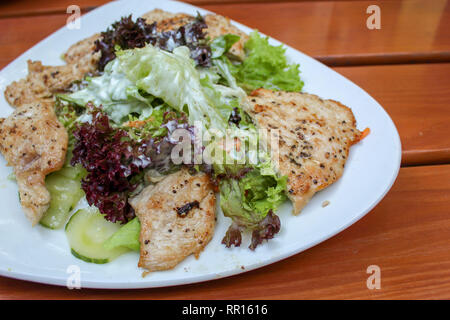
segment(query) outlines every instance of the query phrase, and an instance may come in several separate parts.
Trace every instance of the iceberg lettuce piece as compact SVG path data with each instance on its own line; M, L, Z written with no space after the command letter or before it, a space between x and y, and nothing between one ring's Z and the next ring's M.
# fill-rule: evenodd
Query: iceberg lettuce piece
M244 91L234 88L230 88L217 84L219 77L212 71L196 69L194 62L189 56L189 49L185 47L176 47L172 53L148 45L142 48L121 51L118 55L121 69L132 83L138 88L153 96L160 98L174 109L188 113L190 125L199 120L205 128L213 128L224 131L228 126L228 120L234 104L238 104L245 95Z
M104 74L98 77L90 77L86 79L89 84L85 88L70 94L61 94L57 97L84 107L89 101L98 106L102 105L103 109L114 123L119 124L127 120L129 114L134 113L141 115L143 120L151 115L153 108L151 103L155 97L148 95L142 95L134 84L119 69L119 62L113 59L105 68ZM81 117L80 121L87 120Z

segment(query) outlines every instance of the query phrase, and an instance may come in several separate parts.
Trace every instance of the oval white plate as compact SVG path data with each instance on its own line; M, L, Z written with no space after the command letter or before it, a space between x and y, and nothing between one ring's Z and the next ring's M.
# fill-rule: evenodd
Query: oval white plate
M316 195L299 216L291 215L291 206L288 202L278 211L283 229L273 240L260 246L252 253L245 244L240 248L226 249L220 242L230 222L219 212L215 235L197 261L193 256L188 258L172 270L152 273L143 279L137 265L138 253L129 253L108 264L100 265L85 263L72 256L63 230L53 231L39 226L32 228L22 212L17 195L17 185L6 178L13 170L7 166L4 158L0 156L0 202L3 208L0 212L0 275L50 284L65 285L75 269L80 271L81 287L100 288L135 288L169 286L197 282L229 276L270 264L305 250L327 239L348 227L369 212L383 197L391 187L398 173L401 156L400 140L393 122L381 106L362 89L324 65L294 49L287 47L287 55L294 62L300 63L301 75L305 83L304 91L339 101L353 109L360 129L370 127L371 133L366 139L352 147L343 177L338 182ZM22 55L0 72L0 88L2 93L8 83L26 76L26 63L27 59L40 60L47 65L62 64L60 56L68 47L77 41L103 30L122 16L132 13L135 18L152 9L159 8L167 11L194 14L198 11L204 15L207 11L180 2L127 0L111 2L81 17L81 28L73 30L64 27L45 39ZM0 104L0 116L5 117L12 111L1 93ZM236 23L244 32L251 32L249 28ZM320 205L327 199L331 204L324 208ZM271 44L280 44L277 40L271 39Z

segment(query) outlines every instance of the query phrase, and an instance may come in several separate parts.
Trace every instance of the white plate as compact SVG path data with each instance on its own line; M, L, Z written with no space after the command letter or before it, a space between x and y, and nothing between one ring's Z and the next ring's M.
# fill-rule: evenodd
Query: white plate
M339 74L297 50L287 47L287 55L293 61L300 63L301 75L305 83L304 91L339 101L352 108L361 130L369 126L372 132L366 139L352 147L343 177L338 182L316 195L299 216L291 216L291 205L287 202L279 211L282 228L275 238L260 246L252 253L245 244L239 248L226 249L220 242L230 222L219 213L215 235L198 260L190 256L173 270L153 273L143 279L137 265L138 253L129 253L106 265L96 265L83 262L72 256L63 230L53 231L39 226L32 228L22 212L17 195L17 185L6 178L13 170L7 166L4 158L0 156L0 202L3 208L0 212L0 275L49 284L66 285L68 279L78 267L81 272L81 286L93 288L135 288L169 286L197 282L230 276L270 264L305 250L327 239L348 227L369 212L383 197L391 187L398 173L401 156L400 140L393 122L381 106L363 90ZM134 18L156 7L168 11L195 14L197 10L204 15L207 11L180 2L127 0L111 2L81 17L81 29L71 30L64 27L45 39L22 55L0 72L0 88L2 93L8 83L26 76L26 63L28 59L39 60L48 65L63 64L59 56L73 43L103 30L122 16L132 13ZM12 109L0 94L0 116L7 116ZM250 28L237 24L243 31L250 32ZM321 204L326 200L331 202L324 209ZM280 44L277 40L270 39L272 44Z

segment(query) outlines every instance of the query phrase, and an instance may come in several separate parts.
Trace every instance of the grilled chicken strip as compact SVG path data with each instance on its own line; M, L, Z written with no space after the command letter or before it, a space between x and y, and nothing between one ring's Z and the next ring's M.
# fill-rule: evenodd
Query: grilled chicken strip
M324 100L315 95L298 92L276 92L265 89L258 89L253 92L250 97L247 111L258 127L269 131L278 130L279 142L278 147L269 139L262 137L272 151L272 157L280 157L272 161L278 165L279 174L288 176L288 185L287 193L294 206L294 214L298 214L316 192L325 188L341 177L348 157L350 146L359 141L361 134L356 127L356 121L352 112L349 108L336 101L330 100Z
M155 9L148 12L141 16L144 20L145 19L147 24L151 24L155 22L157 23L157 31L160 32L175 30L188 23L195 20L193 16L183 13L173 13L169 12L159 9Z
M96 64L99 57L98 53L87 56L76 63L59 66L45 66L39 61L34 61L28 60L28 74L26 78L11 83L6 89L4 93L6 99L10 105L16 107L33 102L33 101L52 98L54 93L66 89L73 81L80 80L88 73L96 71Z
M90 72L95 71L99 60L101 55L100 51L95 52L96 44L95 46L95 41L101 38L101 35L97 33L90 37L82 40L78 42L73 45L65 52L63 56L66 63L71 65L82 64L86 64L86 66Z
M45 176L51 172L59 170L64 163L68 142L68 136L65 129L56 118L51 101L39 101L33 103L20 106L7 118L0 119L0 150L7 161L9 166L13 166L19 190L21 204L27 217L33 225L37 224L49 206L51 196L45 186Z
M204 18L208 28L204 30L208 36L213 39L226 34L236 34L242 38L230 48L229 53L239 59L243 60L245 56L244 48L244 44L248 39L248 35L243 32L232 24L228 18L214 14L207 14ZM155 22L157 22L157 30L160 32L165 31L174 30L194 20L196 17L182 13L171 13L158 9L156 9L146 13L142 16L148 24Z
M174 13L166 11L159 9L154 9L142 15L141 18L145 19L147 24L153 24L151 23L155 22L158 24L165 20L168 20L176 18L180 19L182 17L189 17L192 19L193 17L189 15L182 13ZM172 30L170 29L166 29L163 31Z
M10 105L15 107L30 103L37 100L52 98L54 93L66 89L73 81L80 80L88 73L96 71L98 62L100 58L100 52L94 52L95 48L94 41L100 37L98 33L89 38L82 40L71 46L64 55L64 59L68 64L60 66L45 66L39 61L28 61L28 74L26 78L11 83L6 89L4 93L6 99Z
M213 236L215 221L215 195L209 177L201 172L196 175L191 175L186 169L182 170L167 176L155 185L148 186L136 197L129 201L141 223L140 243L141 243L139 266L150 271L166 270L174 267L192 253L197 257Z

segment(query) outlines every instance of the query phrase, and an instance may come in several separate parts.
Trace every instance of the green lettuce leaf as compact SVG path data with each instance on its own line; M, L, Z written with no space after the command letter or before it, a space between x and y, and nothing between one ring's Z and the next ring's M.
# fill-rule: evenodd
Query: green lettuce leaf
M153 108L152 104L154 97L150 95L142 93L119 69L119 62L113 59L105 68L104 74L98 77L91 77L86 79L88 83L87 87L70 94L63 94L57 95L60 99L71 102L84 107L88 102L92 102L96 106L102 105L103 109L114 123L119 124L129 119L128 115L132 113L140 115L141 120L147 118L152 114Z
M140 251L140 243L139 239L140 231L140 223L137 217L136 217L124 225L117 231L108 239L103 244L105 248L109 250L118 247L125 247L130 249L134 251Z
M301 91L303 86L303 82L300 78L299 64L289 64L285 54L286 49L281 46L273 46L269 44L267 37L262 37L256 30L250 34L249 40L245 43L244 48L246 53L246 57L242 63L238 64L227 63L228 67L240 86L249 92L259 88L264 88L273 90L296 91ZM222 55L221 59L227 58Z
M167 133L167 127L161 127L164 121L164 114L169 112L173 112L176 119L181 115L175 113L175 111L168 106L164 104L153 108L151 115L141 124L138 126L134 126L132 125L134 121L139 121L142 116L138 117L132 115L128 115L128 122L124 123L121 127L121 129L126 130L129 135L132 139L139 141L142 139L150 137L156 138L165 136Z
M228 120L232 109L227 98L231 95L238 96L243 94L237 90L216 84L217 77L212 77L212 71L201 72L195 68L195 64L189 56L189 49L185 47L178 47L171 53L148 45L143 48L122 51L118 55L121 69L130 81L135 84L137 88L155 97L160 98L174 109L186 112L189 118L189 123L194 125L197 120L205 128L215 128L219 130L225 130L228 126Z
M212 53L211 57L213 58L217 58L229 51L229 50L233 45L235 43L239 41L240 37L236 35L232 34L227 34L218 37L213 40L210 45Z
M238 225L247 229L251 229L257 226L266 216L271 210L274 211L287 199L285 193L287 180L287 176L278 177L272 168L270 162L265 162L255 166L247 173L239 179L222 179L219 184L221 199L220 204L225 216L232 218Z

